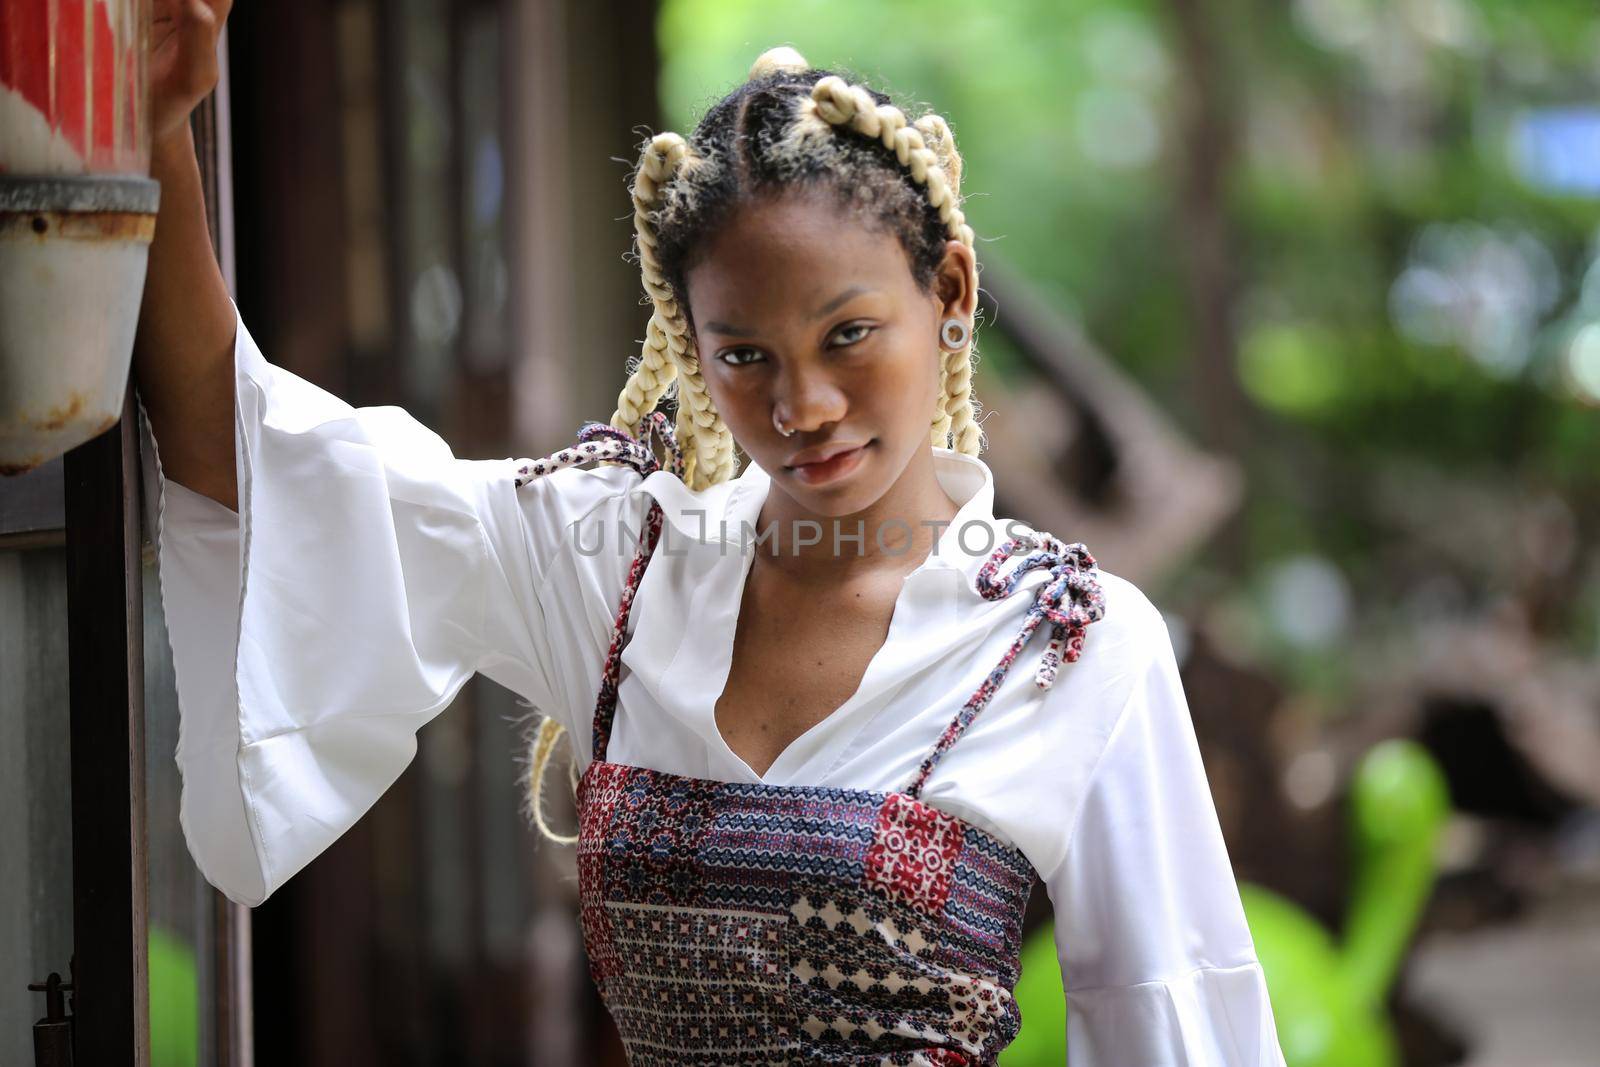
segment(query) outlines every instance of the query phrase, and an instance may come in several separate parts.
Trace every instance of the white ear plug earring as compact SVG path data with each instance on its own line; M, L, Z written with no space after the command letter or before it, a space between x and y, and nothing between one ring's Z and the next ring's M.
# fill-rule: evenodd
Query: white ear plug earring
M964 320L953 316L943 321L941 328L941 339L945 347L952 351L957 351L966 345L970 334L970 330Z
M785 430L781 422L778 418L774 409L773 418L775 427L782 436L786 437L791 437L795 434L796 430Z

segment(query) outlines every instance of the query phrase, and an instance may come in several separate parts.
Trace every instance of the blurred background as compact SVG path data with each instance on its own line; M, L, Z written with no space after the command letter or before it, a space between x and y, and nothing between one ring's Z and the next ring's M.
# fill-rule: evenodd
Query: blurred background
M1589 0L1015 0L1009 3L677 0L284 0L237 4L229 22L232 219L240 310L269 358L358 405L400 403L471 458L542 455L564 444L583 420L608 418L648 316L630 250L629 170L650 130L687 130L767 46L789 42L814 63L863 77L914 113L936 109L955 129L984 288L976 388L1002 513L1089 545L1105 568L1136 581L1167 614L1218 809L1271 987L1290 1065L1593 1067L1600 1059L1600 230L1600 14ZM575 922L572 853L538 841L517 810L525 706L481 678L421 734L420 758L368 818L252 916L255 1059L258 1064L621 1064L620 1048L589 985ZM170 657L147 603L152 917L188 929L199 884L177 830ZM61 620L7 607L4 619L21 664L44 657ZM1059 1024L1042 1008L1025 1054L1060 1063ZM1337 1034L1372 1034L1373 1059L1339 1058ZM50 780L51 739L30 736L34 779ZM1392 738L1415 743L1410 764L1373 762ZM12 553L0 553L0 582L28 591ZM210 996L206 972L160 978ZM1049 903L1037 892L1034 936L1048 935Z

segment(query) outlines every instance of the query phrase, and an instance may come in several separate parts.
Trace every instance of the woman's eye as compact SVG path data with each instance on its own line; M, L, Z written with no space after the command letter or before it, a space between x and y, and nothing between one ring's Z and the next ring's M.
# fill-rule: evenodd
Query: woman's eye
M719 358L728 365L739 366L755 361L754 357L758 357L762 355L758 350L751 348L738 348L725 351ZM741 354L751 356L750 361L738 358Z
M844 327L834 336L846 345L856 344L865 339L872 331L872 326L862 323L858 323Z

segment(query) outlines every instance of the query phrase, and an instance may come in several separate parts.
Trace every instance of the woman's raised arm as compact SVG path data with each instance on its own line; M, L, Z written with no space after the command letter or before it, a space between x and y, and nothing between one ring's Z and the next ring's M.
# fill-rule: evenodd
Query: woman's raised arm
M188 117L196 105L217 82L216 45L232 0L155 0L152 14L151 51L152 176L161 183L161 202L149 263L134 354L134 373L144 407L160 446L166 476L233 509L237 508L234 444L234 346L236 315L213 249Z

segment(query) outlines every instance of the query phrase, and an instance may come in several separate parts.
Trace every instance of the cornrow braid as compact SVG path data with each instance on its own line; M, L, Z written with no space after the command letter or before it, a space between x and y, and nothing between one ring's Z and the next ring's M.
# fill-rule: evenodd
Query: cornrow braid
M896 237L904 247L916 284L929 291L952 238L974 249L974 236L961 208L962 161L946 120L932 113L911 121L887 96L828 71L813 69L795 49L780 46L758 56L745 82L709 109L687 140L674 132L654 135L644 143L631 185L636 252L652 311L639 355L619 396L611 425L634 436L662 400L675 392L677 441L684 455L683 482L698 491L736 475L735 441L705 386L687 301L685 278L714 235L740 205L765 194L803 186L832 190L841 206ZM930 445L978 456L984 444L971 386L974 349L971 340L958 352L940 351L941 396L930 419ZM546 825L540 804L543 775L563 728L546 718L528 740L532 757L525 801L530 818L547 837L567 843Z
M922 135L926 144L936 153L948 181L952 195L959 201L960 186L962 174L962 160L955 146L953 135L946 121L939 115L930 113L916 120L913 125Z

